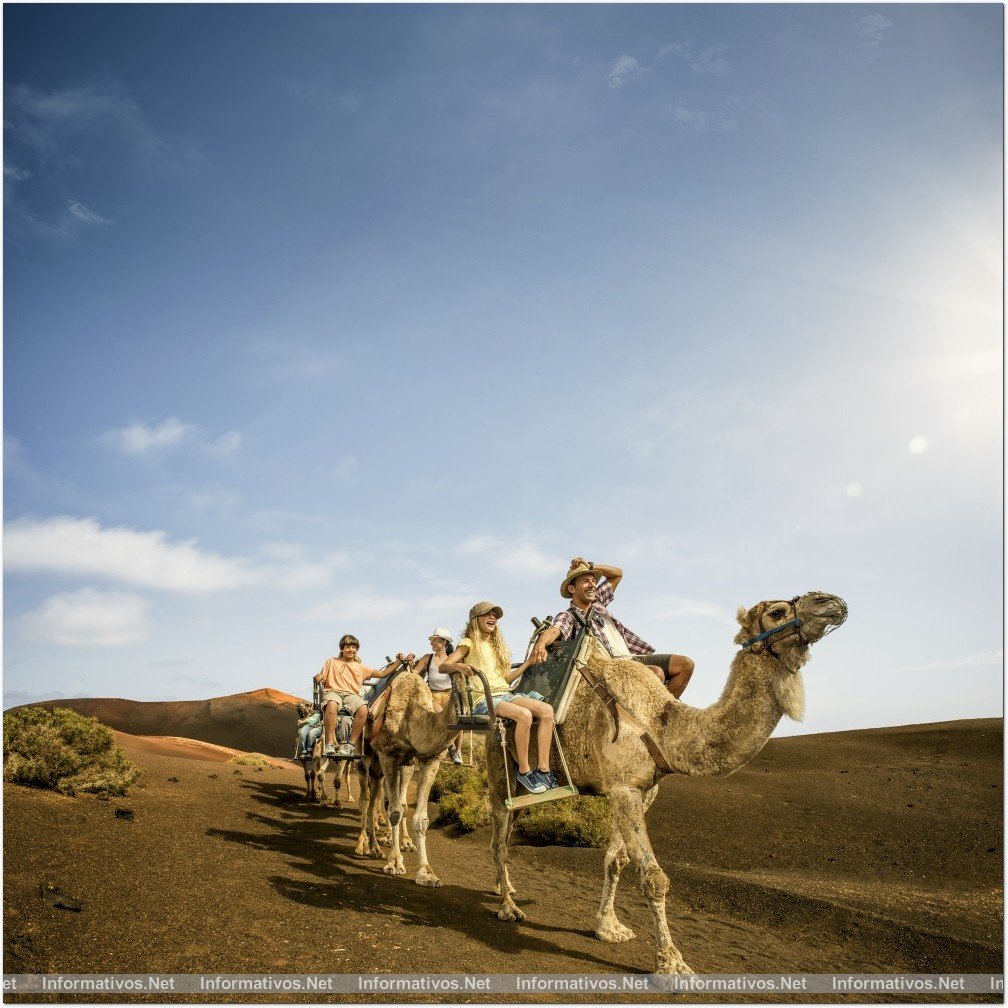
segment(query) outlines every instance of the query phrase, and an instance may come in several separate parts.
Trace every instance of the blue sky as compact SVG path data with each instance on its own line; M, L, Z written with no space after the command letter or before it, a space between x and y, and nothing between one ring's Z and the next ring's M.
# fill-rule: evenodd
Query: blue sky
M848 599L849 622L816 649L807 671L807 720L778 731L819 731L996 715L1002 711L1002 8L998 5L695 5L549 6L5 6L4 11L5 705L64 695L192 699L270 686L300 695L345 630L360 636L364 660L421 648L435 624L458 630L477 598L499 601L511 650L523 654L532 617L560 609L559 581L575 554L625 569L613 613L660 649L691 654L698 668L685 699L702 706L717 698L729 669L736 606L822 588Z

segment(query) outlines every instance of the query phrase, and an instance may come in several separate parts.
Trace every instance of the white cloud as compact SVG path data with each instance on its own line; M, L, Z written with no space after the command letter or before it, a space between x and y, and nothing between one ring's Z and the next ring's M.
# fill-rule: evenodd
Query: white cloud
M357 475L358 465L358 461L356 457L352 455L346 455L337 460L333 470L333 475L338 479L344 481L352 481Z
M102 437L106 441L113 444L127 454L142 455L179 444L193 434L196 429L193 425L184 423L176 418L172 417L152 427L140 422L133 423L123 428L109 431Z
M318 557L306 557L304 549L300 544L282 541L264 543L259 550L268 561L258 566L264 580L293 591L323 588L331 584L334 572L349 569L351 561L347 554L339 551L328 552Z
M883 16L878 14L872 14L862 17L857 23L857 27L865 48L879 48L886 31L893 27L893 23Z
M511 539L482 535L477 535L469 538L453 550L458 555L478 558L513 576L530 577L546 577L566 572L568 564L557 556L547 554L525 538Z
M55 595L44 602L38 609L21 617L19 623L21 634L28 640L39 643L51 643L69 647L121 647L144 642L148 632L147 613L150 603L138 596L119 592L106 592L89 587L72 592Z
M258 561L242 557L227 557L201 549L192 541L172 544L163 530L143 532L123 527L103 528L95 518L80 519L64 516L42 520L20 519L6 524L4 531L4 568L11 573L53 573L65 576L99 577L153 589L184 594L200 594L269 584L290 591L316 590L332 583L334 573L349 568L351 560L345 553L334 551L312 556L296 543L273 542L263 545Z
M694 616L705 618L729 626L735 626L734 610L728 611L722 606L704 599L693 598L671 594L662 594L651 597L645 602L629 606L626 611L630 613L638 614L649 621L671 619Z
M700 110L689 109L679 104L676 104L669 107L674 121L679 124L698 131L704 130L707 126L707 114Z
M199 426L182 421L175 417L171 417L153 426L137 421L124 427L111 430L102 435L101 440L128 455L137 457L148 456L185 444L193 445L213 455L222 455L232 453L240 447L242 439L239 432L228 432L215 439L206 435Z
M61 151L74 137L98 129L107 137L117 135L135 150L156 155L171 166L192 160L195 152L187 141L161 139L149 126L139 106L116 80L107 82L82 84L46 91L22 83L10 87L5 94L5 123L11 143L47 160L61 161Z
M617 89L621 88L627 79L639 79L647 69L640 66L634 57L625 54L619 56L606 76L610 88Z
M675 103L669 106L673 121L679 125L697 132L721 133L736 129L738 124L736 119L732 118L723 119L712 123L706 111L695 109L691 109L679 103Z
M232 453L240 447L242 442L242 437L240 433L235 431L231 431L224 434L215 440L206 444L206 449L213 454L223 455Z
M188 492L185 498L187 506L196 511L216 511L222 513L233 512L242 500L241 495L225 489L205 489Z
M199 549L194 542L170 543L164 531L139 532L125 527L103 528L95 518L80 519L62 516L43 520L20 519L5 525L4 564L8 572L44 572L91 577L100 576L126 583L168 591L195 594L242 587L259 582L265 576L246 560L229 558Z
M664 59L670 56L678 56L686 63L695 75L710 74L724 77L729 71L730 67L725 55L729 48L724 45L718 45L695 51L691 42L672 42L660 48L657 54L657 59Z
M70 214L79 220L87 224L94 225L106 225L112 222L100 216L85 205L75 201L71 201L68 207Z
M430 617L434 621L444 621L444 613L465 613L473 603L472 594L422 594L418 596L398 597L377 593L370 587L365 586L341 596L332 598L309 609L306 614L307 620L335 625L366 624L373 620L389 625L420 614Z
M5 180L13 184L5 192L5 229L10 233L64 240L79 232L84 225L108 224L107 220L79 202L54 201L53 193L64 188L60 179L69 172L78 172L90 139L100 137L102 149L114 150L116 159L137 168L137 162L160 171L174 172L185 169L198 159L198 154L189 140L161 137L149 126L139 106L118 82L112 80L99 83L85 83L52 90L39 89L26 84L14 84L5 90L4 113L5 151L18 166L5 171Z
M977 653L956 659L913 666L903 666L893 670L897 673L935 671L940 670L983 667L1001 665L1004 659L1003 650L991 653Z
M252 351L263 364L259 374L261 380L286 386L303 382L320 383L331 381L343 370L343 360L325 347L321 348L270 337L260 337L252 343Z

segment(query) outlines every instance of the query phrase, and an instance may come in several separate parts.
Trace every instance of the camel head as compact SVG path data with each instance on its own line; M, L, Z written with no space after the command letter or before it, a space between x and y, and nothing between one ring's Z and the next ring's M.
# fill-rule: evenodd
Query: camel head
M770 682L782 710L794 720L801 720L804 708L804 693L800 670L808 658L809 646L839 626L847 619L847 604L837 596L818 591L812 591L788 601L781 600L761 602L749 609L739 606L737 618L741 628L734 641L752 655L765 655L775 659L776 672Z

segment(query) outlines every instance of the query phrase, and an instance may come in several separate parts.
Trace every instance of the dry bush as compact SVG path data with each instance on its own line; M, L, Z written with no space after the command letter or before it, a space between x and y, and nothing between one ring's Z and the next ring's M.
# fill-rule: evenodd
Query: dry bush
M64 708L49 709L33 706L3 713L3 780L53 790L70 796L80 792L104 792L122 796L140 774L115 745L112 731L95 719Z
M276 768L277 764L263 755L258 753L244 753L233 757L228 760L229 763L242 766L257 767L264 769Z

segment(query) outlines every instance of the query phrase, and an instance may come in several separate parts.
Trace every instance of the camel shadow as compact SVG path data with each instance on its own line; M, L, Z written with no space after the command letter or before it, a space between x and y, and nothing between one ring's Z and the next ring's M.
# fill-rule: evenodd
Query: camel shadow
M434 889L417 886L411 876L388 876L381 870L386 858L359 857L354 852L360 826L356 808L336 810L305 801L296 786L253 780L242 785L257 792L249 796L255 801L272 807L274 814L251 810L246 813L250 831L210 827L205 835L242 847L275 852L285 857L293 870L311 875L316 881L276 874L266 879L282 899L294 901L314 910L336 912L349 909L379 917L397 917L401 924L453 931L488 948L511 955L527 953L532 957L553 953L611 969L613 961L582 950L575 951L545 937L553 933L592 939L590 930L551 925L527 919L518 924L499 921L496 915L498 900L493 869L487 864L484 892L451 884ZM296 803L289 796L298 793L302 800ZM520 905L535 901L519 900Z

